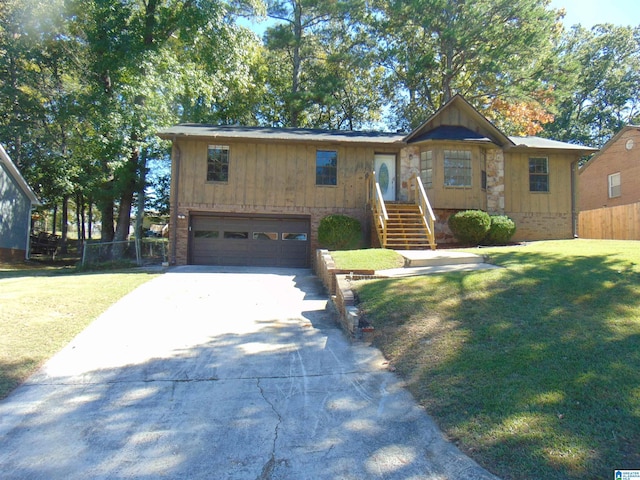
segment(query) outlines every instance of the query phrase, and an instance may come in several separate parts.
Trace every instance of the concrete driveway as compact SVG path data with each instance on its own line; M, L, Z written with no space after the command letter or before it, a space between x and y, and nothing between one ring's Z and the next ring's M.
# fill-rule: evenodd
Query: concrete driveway
M5 479L156 479L496 479L443 440L431 419L417 406L395 375L386 370L382 356L375 348L349 342L325 310L327 299L318 281L308 270L178 267L135 290L100 317L25 384L0 404L0 476Z

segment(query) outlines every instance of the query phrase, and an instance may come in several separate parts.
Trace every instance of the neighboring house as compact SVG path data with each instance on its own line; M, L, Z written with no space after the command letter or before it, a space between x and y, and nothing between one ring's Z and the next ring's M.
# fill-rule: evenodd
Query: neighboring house
M0 144L0 261L21 260L29 257L30 232L31 228L31 213L33 206L40 205L39 201L14 164L2 146Z
M445 222L453 212L465 209L477 209L510 216L517 224L516 240L573 238L575 231L575 182L578 160L596 149L534 137L507 137L460 96L456 96L411 134L292 129L184 124L161 131L159 137L173 141L170 233L171 263L250 265L309 266L312 251L318 247L317 230L320 220L330 213L346 214L360 220L372 243L390 248L434 248L435 243L393 239L393 230L409 231L418 227L392 224L399 202L418 201L421 182L435 214L435 240L440 244L453 241ZM419 215L423 220L423 238L429 238L429 213L423 202Z
M621 130L605 144L601 151L597 153L580 169L579 184L580 236L587 238L631 239L640 240L640 126L629 125Z

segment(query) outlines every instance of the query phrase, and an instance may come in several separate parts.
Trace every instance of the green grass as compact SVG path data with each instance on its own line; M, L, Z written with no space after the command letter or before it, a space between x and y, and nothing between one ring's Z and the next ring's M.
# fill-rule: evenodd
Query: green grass
M532 243L524 246L481 249L482 253L504 269L359 283L356 290L362 310L376 329L374 340L408 384L410 390L439 424L445 434L482 465L504 479L611 478L614 469L640 468L640 242L574 240Z
M338 269L369 270L380 270L398 268L404 267L404 258L393 250L381 249L364 249L362 250L352 250L334 251L330 252L333 259Z
M140 271L87 273L77 274L71 269L62 267L25 265L15 266L0 265L0 353L0 398L4 398L50 357L66 345L69 341L117 300L154 276Z

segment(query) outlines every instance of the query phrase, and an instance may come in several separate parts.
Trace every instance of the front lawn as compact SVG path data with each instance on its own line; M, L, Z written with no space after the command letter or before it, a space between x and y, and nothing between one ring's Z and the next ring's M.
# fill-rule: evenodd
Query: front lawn
M357 270L384 270L404 267L404 257L392 250L379 248L377 249L345 250L339 251L332 251L331 255L338 269L346 270L350 269Z
M127 293L155 276L141 271L87 273L79 274L68 268L50 266L35 268L23 265L17 266L0 265L0 399L4 397L49 358L64 346L112 304Z
M360 306L376 329L374 340L407 383L416 398L436 420L447 436L487 469L505 479L613 478L613 469L640 469L640 242L574 240L532 243L525 246L475 249L505 269L363 282L356 285Z

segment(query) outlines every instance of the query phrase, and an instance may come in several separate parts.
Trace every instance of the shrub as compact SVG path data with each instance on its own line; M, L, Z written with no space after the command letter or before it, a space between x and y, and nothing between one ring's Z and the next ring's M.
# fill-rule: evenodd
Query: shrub
M507 216L503 215L494 215L490 217L491 221L490 228L482 243L493 245L503 245L509 243L516 230L515 222Z
M485 237L490 229L491 221L489 214L479 210L466 210L451 215L448 220L448 225L456 239L461 243L467 245L478 245Z
M345 215L333 214L325 217L321 220L318 229L318 241L322 246L331 250L346 250L358 248L362 242L362 232L360 222L356 219Z

